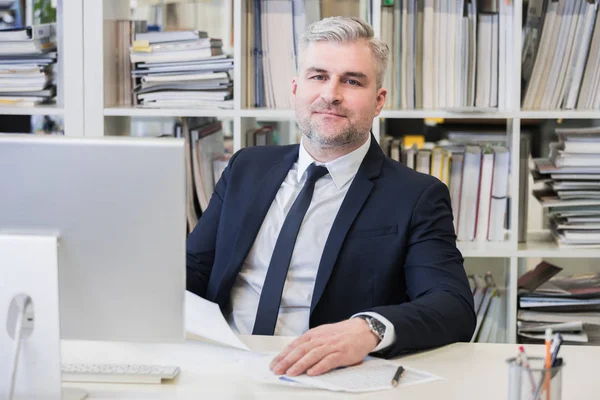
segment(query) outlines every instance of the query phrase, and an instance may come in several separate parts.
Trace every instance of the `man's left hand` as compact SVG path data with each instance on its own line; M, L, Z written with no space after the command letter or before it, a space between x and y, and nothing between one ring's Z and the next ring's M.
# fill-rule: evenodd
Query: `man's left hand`
M284 351L274 358L270 365L271 370L278 375L285 374L289 376L296 376L305 373L312 376L319 375L338 367L353 365L359 363L371 352L375 349L378 344L379 340L370 330L366 322L359 318L353 318L342 322L320 326L310 330L291 343Z

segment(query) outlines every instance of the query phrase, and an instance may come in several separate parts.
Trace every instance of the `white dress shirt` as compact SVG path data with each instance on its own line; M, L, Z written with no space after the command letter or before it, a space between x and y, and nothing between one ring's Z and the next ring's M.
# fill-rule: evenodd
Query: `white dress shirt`
M302 142L299 147L299 156L281 185L269 209L253 245L237 277L231 292L230 309L227 319L233 330L241 334L252 334L261 293L274 247L285 219L292 205L299 194L306 180L306 171L311 164L324 165L330 172L316 182L312 199L298 234L284 286L279 312L274 334L284 336L299 336L309 329L310 306L319 264L332 225L344 198L369 148L371 140L370 135L365 144L354 151L327 163L317 163L306 150ZM385 324L386 330L384 337L374 351L379 351L395 342L394 326L384 317L375 313L362 313L376 318Z

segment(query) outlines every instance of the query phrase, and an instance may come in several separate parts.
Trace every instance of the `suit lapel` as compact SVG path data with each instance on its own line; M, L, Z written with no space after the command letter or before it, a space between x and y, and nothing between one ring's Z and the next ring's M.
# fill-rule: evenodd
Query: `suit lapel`
M340 251L344 242L346 235L371 192L374 185L372 179L376 178L380 173L384 158L383 154L378 143L372 135L369 149L344 199L333 224L322 254L316 279L311 304L311 314L320 300L332 272Z
M292 150L284 156L283 160L274 166L269 170L256 188L253 198L247 204L240 228L233 247L234 251L230 262L222 277L222 281L216 286L217 290L215 301L223 307L228 302L231 289L244 261L252 246L269 209L281 185L298 156L298 146L294 146Z

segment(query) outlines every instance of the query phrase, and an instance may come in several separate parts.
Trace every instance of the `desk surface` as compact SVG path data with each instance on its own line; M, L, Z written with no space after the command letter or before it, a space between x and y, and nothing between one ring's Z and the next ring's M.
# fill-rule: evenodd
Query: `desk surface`
M508 368L505 360L516 355L517 345L499 344L474 344L458 343L441 348L395 359L398 364L430 372L446 379L439 381L367 394L334 393L310 389L293 388L254 382L247 370L247 363L250 353L217 345L189 340L181 344L150 344L72 341L62 341L63 362L70 363L82 362L107 363L140 363L178 365L183 372L174 383L155 385L108 384L64 384L65 387L79 387L88 391L91 399L185 399L198 398L231 399L287 399L344 398L403 399L430 399L459 400L470 399L507 400ZM600 382L597 378L596 363L600 358L600 347L562 346L561 355L565 361L562 399L600 399ZM272 352L281 350L292 339L280 337L241 337L254 351ZM525 346L529 356L543 355L543 347L539 345Z

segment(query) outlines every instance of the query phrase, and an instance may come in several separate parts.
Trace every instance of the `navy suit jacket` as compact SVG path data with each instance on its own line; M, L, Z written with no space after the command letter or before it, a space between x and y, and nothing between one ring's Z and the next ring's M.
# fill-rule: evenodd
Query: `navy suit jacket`
M370 147L336 216L321 257L313 293L309 325L313 327L344 320L359 312L370 311L379 313L395 325L396 343L381 352L385 357L471 339L476 323L473 299L464 268L462 256L457 247L448 188L436 178L416 172L385 156L373 137ZM232 287L270 206L287 174L298 157L299 145L250 147L237 152L231 159L216 187L208 208L187 240L187 289L211 301L218 303L223 311L228 306Z

